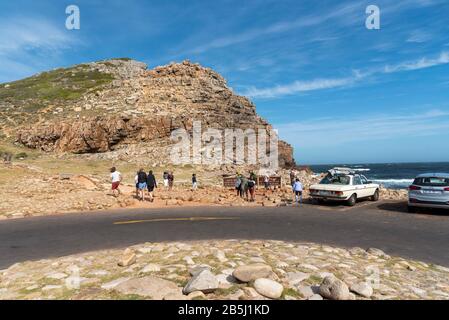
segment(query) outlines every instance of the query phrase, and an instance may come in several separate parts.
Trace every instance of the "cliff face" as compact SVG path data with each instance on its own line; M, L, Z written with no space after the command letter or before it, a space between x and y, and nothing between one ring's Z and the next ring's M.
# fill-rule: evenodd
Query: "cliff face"
M246 98L235 94L228 88L225 80L217 73L210 69L186 61L148 70L145 64L127 59L112 60L81 65L66 69L60 69L8 84L0 85L0 115L3 134L29 147L41 149L48 152L95 153L108 153L109 158L129 156L138 152L155 154L156 162L167 162L167 148L171 131L180 128L191 130L193 121L201 121L203 128L236 128L271 129L270 125L256 113L255 106ZM291 146L284 142L279 141L280 166L289 166L294 164Z

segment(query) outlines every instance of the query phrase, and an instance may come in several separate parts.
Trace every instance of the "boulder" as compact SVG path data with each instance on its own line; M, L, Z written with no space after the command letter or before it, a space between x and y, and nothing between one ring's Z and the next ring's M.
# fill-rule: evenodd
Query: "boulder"
M298 284L307 279L311 276L310 275L306 273L300 272L288 272L286 275L286 280L291 287L298 285Z
M265 278L260 278L255 280L254 285L255 290L260 294L268 298L273 299L277 299L281 297L284 289L282 285L279 283L273 280Z
M350 286L350 291L351 291L361 296L366 298L370 298L371 297L373 293L373 289L371 285L367 282L360 282Z
M269 276L272 272L272 268L269 266L265 264L259 263L255 264L247 265L240 266L235 269L233 273L234 278L235 278L242 282L248 282L253 281L259 278L264 278Z
M154 299L155 300L161 300L168 296L178 295L181 294L181 289L174 283L170 281L162 279L152 276L148 276L141 278L133 278L129 280L122 282L115 287L115 290L123 294L129 295L133 294Z
M135 263L137 261L137 257L133 249L128 248L124 251L123 255L118 263L118 265L122 267L126 267L131 265Z
M215 290L219 287L219 283L217 278L212 274L210 270L203 270L193 276L184 288L183 291L184 294L188 294L197 291L201 291L205 293L213 292Z
M336 278L337 277L327 276L323 281L319 288L319 294L323 297L327 299L334 300L348 300L350 292L348 286L342 281Z

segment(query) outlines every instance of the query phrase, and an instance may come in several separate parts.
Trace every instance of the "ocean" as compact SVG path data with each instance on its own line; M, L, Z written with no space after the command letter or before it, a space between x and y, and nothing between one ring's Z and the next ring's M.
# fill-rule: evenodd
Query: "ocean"
M396 189L406 189L413 181L418 174L435 172L442 173L440 172L449 173L449 162L442 162L438 163L395 163L373 164L344 164L322 165L309 165L313 172L318 173L326 172L328 170L334 167L348 167L361 170L366 177L374 182L382 184L387 188Z

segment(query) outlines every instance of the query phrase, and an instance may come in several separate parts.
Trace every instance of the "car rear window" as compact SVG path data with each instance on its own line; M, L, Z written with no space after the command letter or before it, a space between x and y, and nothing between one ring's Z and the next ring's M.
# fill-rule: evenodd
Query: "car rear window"
M422 177L420 178L416 178L413 183L414 185L425 186L431 186L438 187L445 186L449 186L449 178L431 177Z
M350 177L349 176L341 175L328 175L319 183L321 184L325 184L344 185L349 185L350 181Z

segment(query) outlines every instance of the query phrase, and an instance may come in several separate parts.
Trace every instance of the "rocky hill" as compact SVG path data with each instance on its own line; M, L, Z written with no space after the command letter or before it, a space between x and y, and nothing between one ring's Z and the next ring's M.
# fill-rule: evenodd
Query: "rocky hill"
M226 128L260 128L271 129L270 124L257 115L254 104L246 98L233 93L222 76L212 70L190 62L175 63L149 70L144 63L128 59L113 59L44 72L23 80L0 85L0 133L2 138L11 140L31 148L58 153L89 154L97 157L109 159L125 159L129 157L144 157L150 154L154 164L163 164L168 160L169 148L172 143L169 138L173 129L184 128L191 131L193 121L201 121L203 126L221 129ZM291 146L284 142L279 141L280 166L290 166L294 164Z

